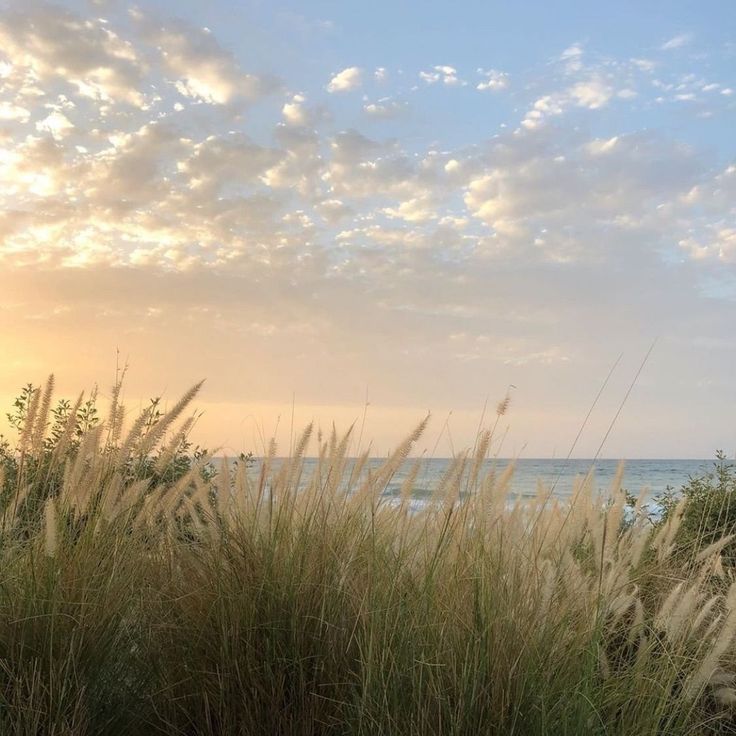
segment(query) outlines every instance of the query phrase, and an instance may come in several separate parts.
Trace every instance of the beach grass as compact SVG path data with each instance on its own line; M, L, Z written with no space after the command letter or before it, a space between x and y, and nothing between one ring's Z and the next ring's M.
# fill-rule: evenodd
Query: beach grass
M16 735L167 734L208 735L417 734L734 734L736 606L736 576L721 554L733 540L727 536L682 550L677 539L688 499L670 508L663 523L654 523L638 506L630 507L619 476L606 495L598 495L591 477L581 478L570 499L559 499L542 486L536 498L509 502L514 474L481 471L493 441L491 429L481 433L473 450L457 455L428 504L412 503L413 473L398 496L383 493L408 456L426 426L422 421L378 470L364 458L350 461L351 433L322 435L310 425L295 442L291 457L277 461L275 446L253 467L243 459L213 467L205 454L188 455L186 414L197 386L166 414L151 406L138 417L126 418L117 385L106 420L80 421L83 399L54 419L51 380L44 390L30 390L18 419L19 441L4 449L0 551L0 733ZM306 473L303 460L310 451L319 457Z

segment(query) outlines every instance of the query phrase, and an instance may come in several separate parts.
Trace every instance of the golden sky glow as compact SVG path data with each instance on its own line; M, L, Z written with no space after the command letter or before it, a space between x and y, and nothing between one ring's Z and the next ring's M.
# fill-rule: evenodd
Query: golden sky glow
M727 65L710 79L716 59L688 52L694 41L661 40L637 54L602 55L571 38L546 61L513 73L481 59L467 70L426 59L412 71L386 64L329 60L330 24L300 26L298 40L310 65L310 84L273 51L254 63L246 42L220 41L214 10L212 30L162 7L129 10L120 4L17 4L0 14L0 398L7 405L23 384L55 372L62 396L99 383L104 395L114 376L116 351L131 364L126 392L133 405L160 392L172 400L196 380L206 378L197 440L233 451L252 449L278 425L286 443L294 396L297 426L315 417L324 427L361 420L367 395L366 434L382 454L430 410L435 417L425 447L442 455L471 442L485 399L491 407L515 384L504 454L565 455L612 363L624 355L575 453L585 457L595 451L652 340L660 340L602 454L615 457L702 456L734 447L734 402L736 287L736 167L718 121L735 120ZM444 112L454 101L468 113L449 124ZM488 105L486 129L474 121L480 104ZM266 49L261 31L253 31L255 49Z

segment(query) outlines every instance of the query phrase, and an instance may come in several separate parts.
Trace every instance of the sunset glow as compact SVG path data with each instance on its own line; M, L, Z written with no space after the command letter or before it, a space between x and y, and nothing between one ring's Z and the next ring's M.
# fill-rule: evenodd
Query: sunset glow
M98 382L103 400L119 366L127 362L126 399L134 409L158 393L170 401L204 377L196 441L231 452L260 449L274 431L287 450L293 428L314 419L324 427L357 425L381 455L430 411L434 418L421 450L443 456L472 441L484 407L512 395L502 455L565 456L612 366L617 365L573 454L588 458L597 451L652 343L657 341L601 452L606 457L703 457L736 447L736 149L736 51L732 3L706 3L712 12L689 13L687 3L671 3L659 18L643 12L634 29L612 3L591 23L570 4L526 3L512 9L491 3L441 4L370 3L370 12L351 3L171 2L4 2L0 17L0 398L7 407L20 387L55 372L58 395L72 396Z

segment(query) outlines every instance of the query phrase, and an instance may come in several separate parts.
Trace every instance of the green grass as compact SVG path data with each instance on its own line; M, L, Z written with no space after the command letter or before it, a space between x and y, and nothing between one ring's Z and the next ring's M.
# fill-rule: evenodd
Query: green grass
M489 432L480 436L475 454L460 455L430 504L418 513L409 511L410 486L397 504L381 495L422 431L421 424L380 470L355 470L347 460L351 436L313 437L309 427L289 460L279 466L266 457L261 472L243 462L214 476L206 457L182 461L186 441L174 429L194 391L167 415L148 413L123 434L116 405L107 420L79 428L77 411L69 411L55 434L46 428L50 397L31 393L20 414L18 447L5 447L0 548L0 734L131 734L311 734L455 734L703 734L736 732L732 715L736 594L731 569L721 565L719 548L677 555L677 536L685 506L669 511L666 523L654 527L643 513L625 522L625 493L616 485L604 500L583 482L569 504L541 492L537 500L506 505L509 477L482 476L478 471L490 445ZM321 457L310 477L304 477L303 455L311 445Z

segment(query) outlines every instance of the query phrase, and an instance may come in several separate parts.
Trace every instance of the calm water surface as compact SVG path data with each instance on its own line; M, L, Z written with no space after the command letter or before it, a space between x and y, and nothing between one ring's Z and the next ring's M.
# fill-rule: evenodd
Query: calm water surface
M532 496L536 494L538 480L548 488L554 487L554 495L561 497L570 496L576 478L583 476L593 467L595 485L600 491L609 488L618 466L618 460L611 460L565 459L517 459L510 489L512 495ZM623 487L637 496L643 489L648 497L653 497L670 487L678 489L692 476L699 475L713 468L713 459L640 459L627 461L625 465ZM415 496L421 498L430 495L450 465L450 459L426 459L421 461L422 465L416 483ZM387 490L387 495L397 494L403 480L411 469L413 461L409 460L396 474ZM495 467L498 475L511 461L499 459L495 461L486 461L484 468L487 472ZM317 460L306 459L303 478L309 477L316 466ZM369 461L375 469L383 463L383 459L377 458ZM257 461L251 470L257 474L260 465Z

